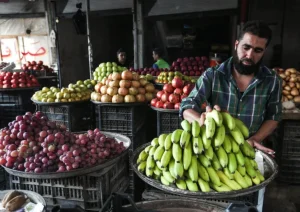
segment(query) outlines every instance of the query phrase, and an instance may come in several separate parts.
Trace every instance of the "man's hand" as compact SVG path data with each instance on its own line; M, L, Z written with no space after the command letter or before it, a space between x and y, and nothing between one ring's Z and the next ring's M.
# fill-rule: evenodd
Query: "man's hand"
M275 157L274 153L275 155L275 151L266 147L265 147L260 143L254 140L249 139L249 140L246 141L253 147L264 152L265 153L270 155L274 158Z
M206 106L206 112L205 112L201 114L199 122L200 126L204 125L205 117L206 119L206 114L207 112L211 112L212 110L213 109L209 106ZM215 104L214 109L218 110L216 111L221 111L221 110L220 106L216 105Z

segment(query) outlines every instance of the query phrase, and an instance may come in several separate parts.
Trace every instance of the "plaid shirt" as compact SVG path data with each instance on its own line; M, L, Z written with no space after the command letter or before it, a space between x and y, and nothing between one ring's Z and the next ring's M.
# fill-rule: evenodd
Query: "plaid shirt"
M265 120L271 120L280 121L282 112L281 96L282 90L282 79L273 71L262 65L258 74L254 77L245 91L241 93L238 88L236 82L231 73L232 67L232 57L226 61L218 66L207 69L198 80L195 87L187 98L182 101L180 109L180 114L181 118L185 109L193 109L198 112L201 112L201 106L204 102L211 106L218 105L220 106L222 110L227 110L232 115L242 120L249 129L250 135L252 135L257 132L260 127Z

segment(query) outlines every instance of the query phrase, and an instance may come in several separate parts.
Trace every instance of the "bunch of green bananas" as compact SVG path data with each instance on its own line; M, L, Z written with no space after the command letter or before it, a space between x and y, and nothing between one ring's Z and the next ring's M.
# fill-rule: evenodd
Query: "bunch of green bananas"
M245 140L249 135L248 129L241 120L234 118L229 113L214 111L207 113L205 123L201 128L197 121L190 123L184 119L181 123L182 129L178 129L169 134L161 134L158 138L154 138L151 142L139 155L137 160L138 170L147 176L161 181L162 184L168 186L173 183L180 189L195 191L209 192L212 189L218 192L237 190L250 187L254 184L257 185L264 181L264 176L259 172L257 164L255 160L255 150Z

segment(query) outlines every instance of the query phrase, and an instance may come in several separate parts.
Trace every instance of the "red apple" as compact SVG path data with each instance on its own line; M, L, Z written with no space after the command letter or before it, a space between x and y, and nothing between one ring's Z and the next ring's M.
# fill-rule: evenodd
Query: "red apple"
M156 76L159 76L160 72L156 72Z
M37 62L36 64L36 61L33 61L31 62L32 66L36 66Z
M172 67L178 66L178 63L174 61L172 64Z
M188 71L184 71L183 74L187 76L189 76L189 72Z
M13 84L12 83L11 88L17 88L19 86L17 84Z
M180 102L181 101L185 98L189 96L187 94L183 94L183 96L182 94L180 98L181 98Z
M198 61L198 66L202 66L203 65L203 61Z
M153 68L149 68L149 72L151 72L155 70Z
M163 108L168 109L174 109L174 104L169 102L165 102L163 106Z
M163 102L167 102L169 98L169 96L170 94L166 92L163 94L162 93L161 100Z
M195 65L194 67L193 65L193 70L196 71L200 70L199 69L197 65Z
M188 57L184 57L183 60L183 62L188 62L189 61Z
M198 64L198 62L196 61L192 61L192 65L191 63L192 66L197 66Z
M19 87L24 88L22 87L26 87L27 86L23 83L21 83L20 82Z
M11 87L10 84L5 84L4 83L3 88L10 88Z
M155 98L151 100L151 106L156 107L156 103L160 100L157 98Z
M31 66L31 62L29 61L28 60L26 64L27 68L29 66Z
M190 57L189 59L190 61L194 61L194 57Z
M189 60L186 64L188 65L186 66L191 66L192 64L191 60L190 62Z
M172 81L172 86L175 88L182 88L183 86L183 82L181 78L175 76Z
M180 67L186 66L186 63L185 62L181 62L180 65Z
M33 70L33 66L28 66L28 70Z
M199 71L195 71L195 76L200 76L201 74L201 72Z
M195 76L195 72L194 71L190 71L189 74L191 76Z
M174 90L174 94L176 94L181 95L183 91L181 90L183 89L177 88Z
M193 69L193 67L192 66L188 66L188 71L192 71Z
M177 61L177 63L181 63L182 62L182 58L178 58Z
M180 103L176 103L174 106L174 109L179 110L180 108Z
M201 59L201 57L197 56L195 58L196 61L200 61Z
M157 101L157 103L156 103L155 107L159 108L163 108L164 103L161 101Z
M174 103L174 104L180 102L180 95L174 94L170 94L169 98L169 102Z
M179 71L180 70L179 66L175 66L174 69L175 71Z
M157 91L156 97L160 100L162 96L164 93L164 91L159 91L158 93Z
M13 79L9 82L11 82L11 84L15 84L19 81L17 79Z
M172 93L174 90L173 86L171 85L173 84L166 84L163 86L163 90L168 93Z
M32 87L32 84L31 83L27 83L26 86L28 87Z
M43 64L43 61L40 60L40 62L39 60L37 64L40 66L44 65Z
M203 61L208 61L208 58L206 56L202 56L201 59Z
M19 78L18 82L21 83L25 83L26 79L25 81L25 78Z

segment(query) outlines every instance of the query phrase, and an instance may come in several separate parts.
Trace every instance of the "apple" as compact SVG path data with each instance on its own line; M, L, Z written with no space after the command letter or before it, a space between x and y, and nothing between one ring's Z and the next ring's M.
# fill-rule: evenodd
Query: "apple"
M160 100L157 98L155 98L151 100L151 106L156 107L156 103Z
M174 69L175 71L179 71L180 70L179 66L175 66Z
M33 70L33 66L28 66L28 70Z
M157 101L155 105L155 107L159 108L163 108L164 103L161 101Z
M175 88L182 88L183 86L183 80L180 78L176 76L175 76L172 81L172 86Z
M26 64L27 68L29 66L31 66L31 62L29 61L28 60Z
M189 76L189 72L188 71L184 71L183 74L187 76Z
M180 103L176 103L174 106L174 109L179 110L180 108Z
M21 83L25 83L26 80L23 78L19 78L18 82Z
M32 66L36 66L37 62L36 64L36 61L33 61L31 62Z
M201 57L197 56L195 58L196 61L200 61L201 59Z
M183 93L182 89L178 88L177 87L174 91L174 95L175 94L181 95Z
M188 62L189 61L188 57L184 57L183 60L183 62Z
M37 64L40 66L44 65L43 64L43 61L40 60Z
M205 56L201 56L201 60L204 61L208 61L208 58Z
M156 72L156 76L159 76L160 72Z
M163 106L164 109L174 109L174 104L170 102L165 102Z
M193 67L192 66L188 66L188 71L192 71L193 69Z
M11 88L17 88L19 86L17 84L13 84L12 83Z
M164 93L164 91L159 91L158 93L157 91L156 97L160 100L162 96Z
M164 92L166 93L162 94L161 99L162 102L167 102L169 98L169 95L171 94Z
M182 62L182 58L178 58L177 61L177 63L181 63Z
M203 65L203 61L198 61L198 66L202 66Z
M196 85L190 83L188 84L185 86L184 85L183 92L184 94L189 95L189 94L193 89L195 86Z
M172 64L172 67L178 66L178 62L174 61Z
M20 82L19 87L24 88L22 87L26 87L27 86L23 83L21 83Z
M181 101L185 98L189 96L187 94L183 94L182 96L181 94L180 101Z
M195 72L194 71L190 71L189 74L191 76L195 76Z
M166 84L163 86L163 90L168 93L172 93L174 90L173 86L171 85L173 84Z
M189 60L186 64L188 65L186 66L191 66L192 64L191 60L190 62Z
M8 84L5 84L4 83L3 88L9 88L12 87Z
M190 61L194 61L194 57L190 57L189 59Z
M197 65L195 65L194 67L193 65L193 70L196 71L198 71L199 70Z
M180 65L180 67L186 66L186 63L185 62L181 62Z
M26 86L28 87L32 87L32 84L31 83L27 83Z
M172 93L174 94L170 94L169 97L169 102L174 103L174 104L180 102L180 95L176 94Z
M210 66L209 65L209 61L204 61L203 65L206 67Z
M200 76L201 74L201 72L199 71L195 71L195 76Z
M17 79L13 79L9 82L11 82L11 84L15 84L19 81Z

